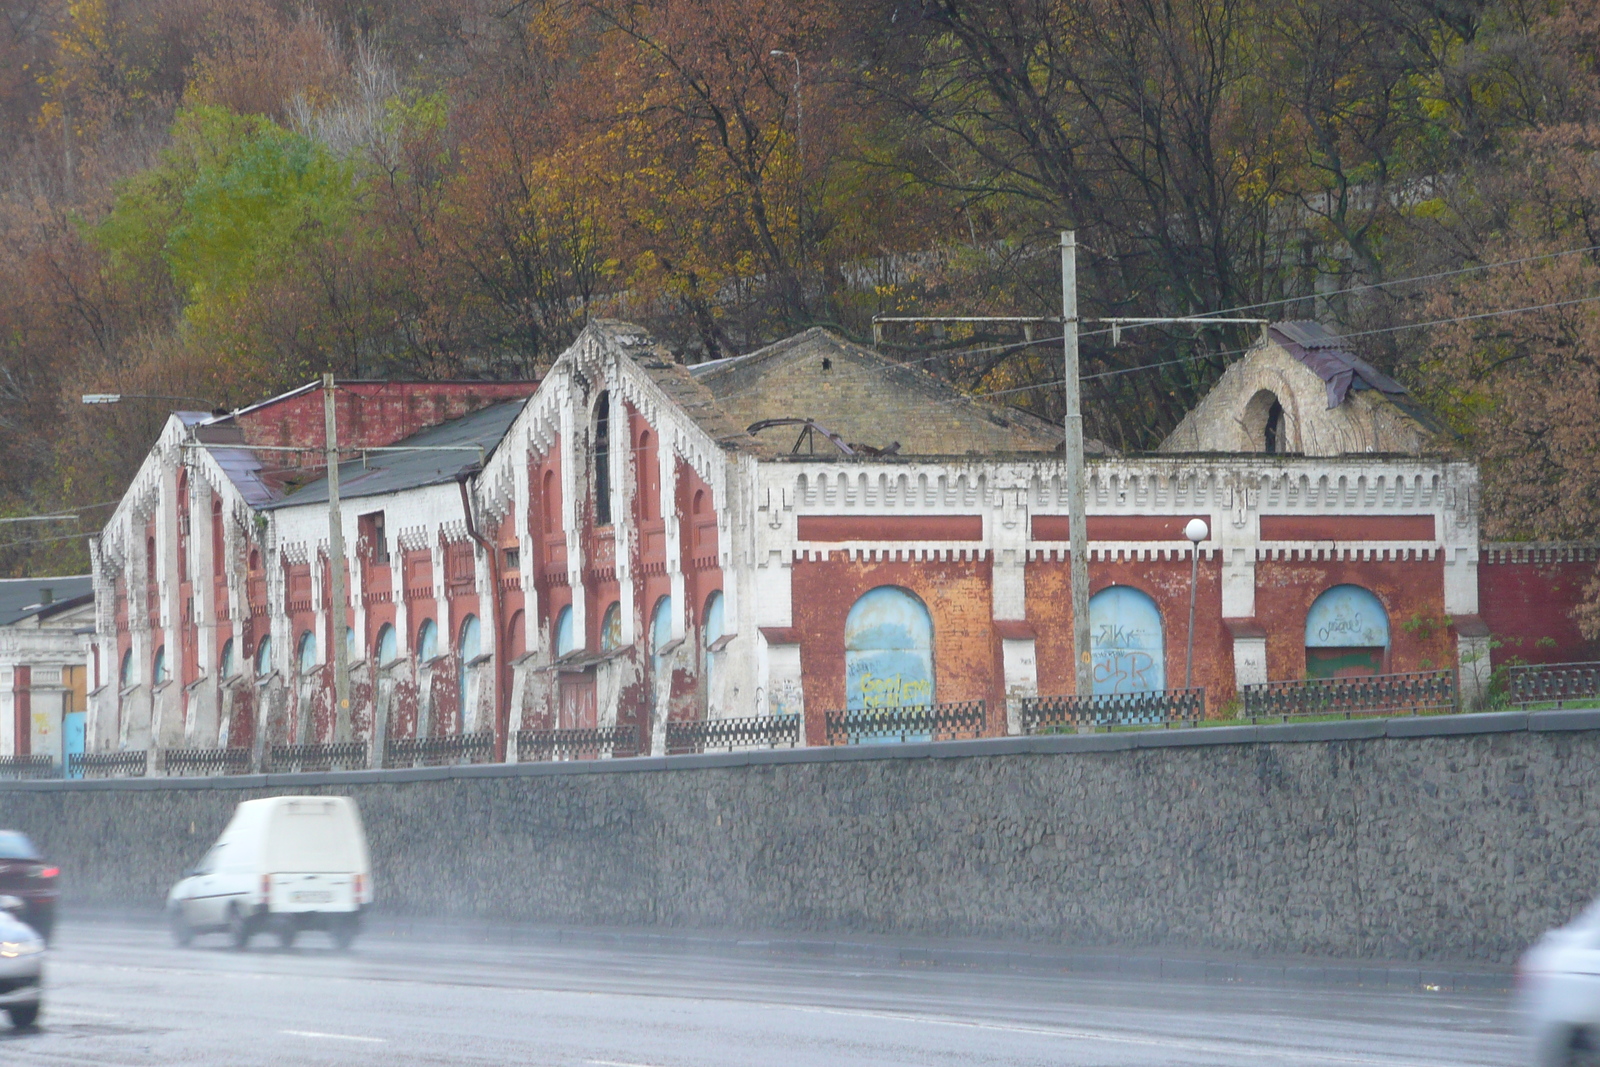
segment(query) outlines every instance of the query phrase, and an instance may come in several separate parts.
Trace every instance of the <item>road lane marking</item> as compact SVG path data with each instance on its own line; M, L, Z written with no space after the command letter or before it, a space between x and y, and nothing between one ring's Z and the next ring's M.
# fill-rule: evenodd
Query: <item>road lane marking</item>
M1407 1053L1331 1053L1309 1049L1295 1049L1209 1039L1188 1039L1055 1026L999 1023L943 1016L844 1008L795 1005L765 1005L799 1012L947 1026L953 1028L1004 1032L1098 1042L1164 1048L1224 1056L1239 1054L1252 1057L1391 1067L1459 1067L1462 1061L1425 1060L1409 1058Z
M387 1043L387 1039L364 1036L339 1034L321 1032L294 1030L283 1030L279 1033L313 1039L326 1039L350 1041L368 1043Z

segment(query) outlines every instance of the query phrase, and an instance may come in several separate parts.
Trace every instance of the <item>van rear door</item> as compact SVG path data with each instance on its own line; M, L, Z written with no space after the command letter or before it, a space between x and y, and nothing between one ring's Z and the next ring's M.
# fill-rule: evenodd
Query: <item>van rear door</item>
M269 909L275 912L350 911L358 907L357 878L367 876L367 858L364 837L353 804L344 797L288 797L275 807L269 826L264 858L265 884Z

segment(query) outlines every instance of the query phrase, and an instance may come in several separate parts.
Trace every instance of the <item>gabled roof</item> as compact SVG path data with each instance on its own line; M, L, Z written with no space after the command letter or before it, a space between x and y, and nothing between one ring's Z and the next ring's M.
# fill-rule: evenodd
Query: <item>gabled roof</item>
M1345 338L1316 322L1303 320L1275 323L1268 328L1273 340L1317 374L1326 383L1328 408L1332 409L1343 403L1350 390L1374 389L1387 394L1397 396L1407 394L1405 388L1351 352Z
M32 617L44 618L89 602L93 596L91 575L73 575L7 579L0 579L0 626L10 626ZM51 603L44 603L47 593Z
M416 451L370 452L365 460L348 460L339 465L341 499L368 497L454 481L463 474L476 469L500 442L527 401L519 400L491 406L417 433L399 441L392 447ZM271 509L321 503L328 501L327 480L324 476L265 506Z
M744 429L769 419L809 420L865 451L893 451L903 455L952 455L1058 451L1062 445L1061 429L1028 413L988 403L969 396L917 366L899 363L823 328L814 328L746 355L698 365L688 371L707 392L730 424ZM793 430L768 433L769 451L788 452Z

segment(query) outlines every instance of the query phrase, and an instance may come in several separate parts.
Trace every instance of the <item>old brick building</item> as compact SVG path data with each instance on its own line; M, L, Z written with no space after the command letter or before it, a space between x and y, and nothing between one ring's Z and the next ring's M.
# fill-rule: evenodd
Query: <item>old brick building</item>
M1057 427L962 396L934 377L817 329L744 356L685 368L636 326L598 321L535 383L339 383L340 442L351 451L341 469L354 729L361 739L492 733L501 757L514 730L630 725L658 752L669 720L799 714L807 743L823 742L822 713L836 708L985 700L989 733L1011 730L1020 696L1070 692L1072 667L1066 498ZM1316 674L1463 667L1469 696L1487 672L1488 629L1481 616L1476 469L1429 453L1432 429L1397 387L1310 324L1275 325L1155 455L1090 455L1088 505L1096 686L1111 692L1183 685L1192 549L1181 530L1193 516L1212 531L1200 548L1194 677L1216 709L1243 683ZM320 389L309 387L225 417L175 414L95 547L99 661L112 666L91 699L90 750L330 740L333 731L326 486L309 457L264 448L322 445Z

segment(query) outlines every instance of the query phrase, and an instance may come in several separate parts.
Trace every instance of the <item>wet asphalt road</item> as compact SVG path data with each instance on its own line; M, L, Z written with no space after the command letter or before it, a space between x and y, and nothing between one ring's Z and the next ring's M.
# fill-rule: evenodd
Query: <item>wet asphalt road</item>
M1464 1067L1521 1063L1514 1019L1503 995L1267 988L854 965L850 960L685 955L560 944L475 943L462 934L428 939L367 936L349 954L336 953L320 934L304 935L298 948L282 952L263 938L246 955L228 951L213 937L177 950L160 927L133 923L65 922L51 951L45 1012L34 1032L0 1032L0 1063L22 1065L509 1064L566 1067L786 1067L1058 1065L1342 1065Z

